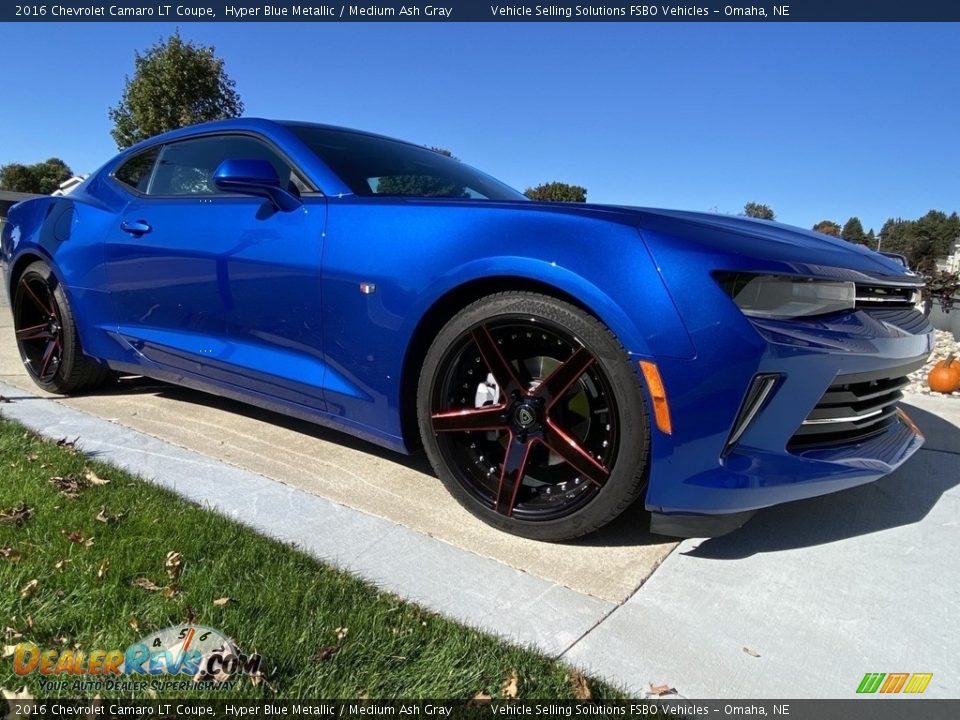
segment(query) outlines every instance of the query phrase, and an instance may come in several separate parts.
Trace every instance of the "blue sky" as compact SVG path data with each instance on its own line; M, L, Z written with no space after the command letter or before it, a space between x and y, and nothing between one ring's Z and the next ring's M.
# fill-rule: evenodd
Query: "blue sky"
M874 24L529 24L197 24L180 25L183 36L216 47L243 98L248 115L314 120L376 131L424 144L439 145L518 188L556 179L587 186L591 201L738 213L748 200L768 203L782 221L807 227L826 217L841 222L853 214L877 230L888 216L916 217L930 209L960 210L960 25ZM125 75L132 72L134 49L144 49L175 27L161 24L10 24L2 30L5 58L18 58L14 76L8 63L0 116L0 163L36 161L60 155L77 171L92 171L115 152L106 109L120 98Z

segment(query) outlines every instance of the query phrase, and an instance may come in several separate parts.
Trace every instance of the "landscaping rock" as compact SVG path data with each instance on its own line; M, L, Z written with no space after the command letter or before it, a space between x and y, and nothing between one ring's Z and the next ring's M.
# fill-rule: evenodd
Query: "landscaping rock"
M949 397L960 400L960 390L949 394L935 393L930 390L926 380L931 369L940 361L954 353L960 362L960 344L949 331L937 330L935 346L933 352L925 365L909 375L910 382L908 386L904 388L905 392L911 393Z

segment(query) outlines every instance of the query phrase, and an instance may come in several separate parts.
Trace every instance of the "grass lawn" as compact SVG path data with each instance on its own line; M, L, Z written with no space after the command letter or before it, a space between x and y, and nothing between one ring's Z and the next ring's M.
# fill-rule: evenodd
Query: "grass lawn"
M262 654L268 681L255 684L246 677L228 691L174 693L180 697L288 698L471 698L481 693L496 697L553 699L583 697L585 681L595 699L621 697L612 687L578 677L569 667L449 621L321 563L287 545L269 539L154 486L58 444L40 439L19 425L0 418L0 623L6 628L2 646L31 641L42 649L124 649L150 632L189 621L215 628L234 640L244 652ZM0 686L13 691L26 683L14 674L7 648L0 663ZM37 674L27 675L26 685L35 696L42 696ZM24 504L30 512L19 524L10 511ZM168 552L180 554L168 564Z

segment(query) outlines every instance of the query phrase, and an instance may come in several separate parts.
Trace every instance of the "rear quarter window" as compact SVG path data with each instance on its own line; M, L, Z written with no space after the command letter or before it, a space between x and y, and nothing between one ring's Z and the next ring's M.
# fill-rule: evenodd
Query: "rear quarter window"
M160 152L160 147L156 146L136 155L127 160L113 173L113 177L121 183L141 193L146 193L149 185L155 163Z

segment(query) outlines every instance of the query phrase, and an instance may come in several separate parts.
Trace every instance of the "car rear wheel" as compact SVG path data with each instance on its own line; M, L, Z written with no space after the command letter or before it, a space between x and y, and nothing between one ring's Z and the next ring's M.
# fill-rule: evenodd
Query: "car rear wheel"
M69 394L91 389L113 376L111 372L83 354L73 316L66 297L50 267L41 260L28 266L21 275L14 290L13 301L14 328L19 351L26 370L35 383L46 391L61 394Z
M444 326L428 351L418 386L418 419L426 453L441 480L459 502L484 521L510 533L540 540L556 541L578 537L602 527L624 511L645 490L650 428L638 379L618 341L602 323L579 308L549 296L518 292L491 295L466 307Z

